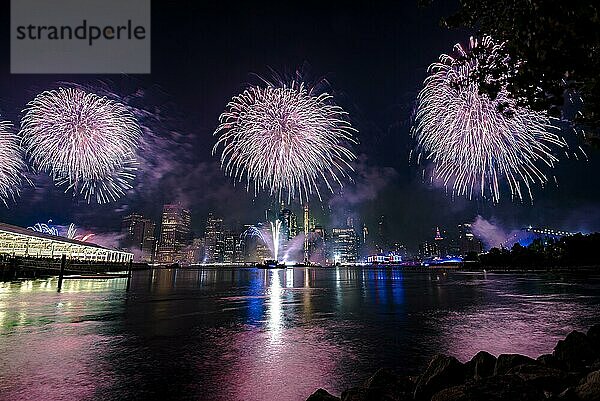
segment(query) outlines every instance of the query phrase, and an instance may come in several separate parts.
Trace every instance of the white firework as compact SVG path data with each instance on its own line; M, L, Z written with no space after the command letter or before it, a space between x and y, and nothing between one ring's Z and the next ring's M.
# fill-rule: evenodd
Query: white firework
M218 137L213 153L222 145L221 164L226 173L238 181L246 181L248 190L253 182L255 194L264 190L281 198L286 196L289 203L296 195L301 201L315 192L321 199L319 187L322 182L333 193L332 183L342 186L341 178L348 177L347 171L352 169L350 163L356 159L349 145L356 142L353 135L357 131L351 126L346 112L332 102L332 96L326 93L314 95L301 83L292 82L289 86L251 87L233 98L227 105L227 109L220 117L220 123L215 132Z
M73 190L74 194L79 193L89 202L94 198L99 204L118 199L129 189L135 176L136 164L135 154L141 132L135 117L123 104L76 88L61 88L40 93L28 104L21 125L22 144L35 169L49 173L56 185L66 187L65 191Z
M19 196L21 184L27 180L24 175L26 169L21 148L20 149L18 136L13 132L11 123L7 121L0 121L0 199L7 207L9 201L13 201Z
M419 94L413 134L416 139L418 157L431 161L433 165L432 178L451 188L453 194L470 198L476 195L490 198L495 202L499 202L501 182L507 182L512 196L523 200L525 193L532 200L531 186L536 183L542 185L548 182L542 167L552 168L558 160L552 151L567 145L546 113L520 106L510 95L505 84L500 83L500 89L495 99L481 92L475 75L484 73L484 67L493 69L508 61L502 58L504 44L495 44L489 36L480 40L471 38L469 46L466 50L459 44L455 45L456 56L442 55L438 61L429 67L430 74ZM488 83L502 82L489 76Z

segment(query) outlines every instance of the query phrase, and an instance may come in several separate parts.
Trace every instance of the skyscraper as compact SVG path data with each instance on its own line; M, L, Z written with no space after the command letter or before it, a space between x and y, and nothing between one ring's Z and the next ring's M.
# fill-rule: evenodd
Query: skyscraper
M458 243L460 250L461 255L465 256L466 255L473 252L479 253L482 252L483 248L481 241L476 238L472 232L471 224L467 223L458 225Z
M156 260L161 263L172 263L177 262L183 258L180 252L191 240L191 218L190 211L184 208L179 204L168 204L163 206L159 244L157 248L157 255Z
M213 213L209 213L207 220L204 239L205 241L205 254L204 263L222 263L224 260L225 245L224 238L224 233L223 220L214 216Z
M346 228L333 228L331 232L332 251L333 257L335 263L353 263L357 262L358 255L357 254L357 241L355 229L347 226Z
M223 237L223 263L243 263L244 259L242 249L242 242L240 233L236 229L225 230Z
M122 223L123 247L134 254L134 260L145 262L153 262L154 258L155 238L155 223L151 220L139 214L132 214L123 218Z
M304 261L307 262L309 261L309 234L310 230L309 211L309 207L307 202L304 206L304 217L303 221L304 239Z

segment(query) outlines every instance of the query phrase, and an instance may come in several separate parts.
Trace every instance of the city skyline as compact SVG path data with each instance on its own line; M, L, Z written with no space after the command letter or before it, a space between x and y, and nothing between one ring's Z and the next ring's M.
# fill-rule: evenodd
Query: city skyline
M315 21L338 46L331 46L311 35L310 40L293 39L304 29L300 21L290 21L284 30L275 18L263 27L255 27L241 9L231 13L232 23L241 28L251 27L253 41L243 49L233 48L227 35L212 35L222 29L212 22L221 9L218 5L207 7L188 5L186 9L166 4L156 4L154 9L168 20L186 19L188 14L196 14L203 22L198 24L205 35L218 37L213 43L172 45L169 34L153 36L153 53L169 56L154 60L152 76L54 76L1 74L0 79L0 112L7 119L17 123L22 107L40 90L54 88L61 82L68 82L100 94L115 93L152 115L153 134L132 188L123 198L105 205L89 204L54 186L49 178L29 172L35 187L25 186L18 201L0 209L0 221L25 227L50 218L62 222L73 221L88 230L109 235L119 234L122 215L134 213L157 216L164 204L180 202L192 211L193 229L200 232L207 213L234 214L237 220L258 221L264 209L279 201L265 194L255 194L221 172L218 156L211 155L215 129L224 104L247 82L256 83L258 77L269 78L273 71L285 76L300 71L312 82L324 78L337 100L349 113L358 131L355 151L359 158L353 165L352 180L321 201L311 199L312 214L328 226L337 226L346 218L337 211L351 209L368 227L375 228L380 215L387 216L394 238L415 249L433 226L453 227L466 222L475 223L479 216L508 232L529 225L587 232L600 231L600 208L595 201L600 194L600 176L585 173L599 166L598 149L586 147L588 160L562 160L553 173L559 186L553 180L544 188L534 187L534 203L516 201L504 195L498 204L485 200L454 197L438 185L423 180L423 173L411 157L410 129L415 97L427 73L427 66L456 43L468 43L468 33L462 30L448 30L438 26L439 18L450 13L453 8L451 4L422 9L411 3L407 5L376 5L367 11L367 25L362 10L348 4L340 14L335 6L324 6ZM397 40L381 41L363 40L370 35L391 38L411 38L398 47ZM192 32L189 26L181 24L170 27L175 35L186 36ZM284 42L270 33L275 27L289 33ZM391 24L394 13L407 17L403 24ZM237 56L236 63L223 63L219 60L230 60L232 49ZM346 54L356 54L352 68L348 65ZM195 77L216 77L212 79L185 79L192 70ZM183 70L173 75L172 61ZM282 10L268 10L275 16L286 13ZM8 63L3 61L0 70L8 71ZM8 26L8 15L3 15L4 21Z
M472 258L493 248L510 249L515 245L527 246L537 239L554 241L563 237L578 234L555 228L524 226L506 233L481 218L473 224L466 222L453 227L431 227L427 236L419 238L418 247L409 247L389 235L385 216L380 216L378 226L370 230L366 224L356 220L351 210L346 212L346 221L338 226L326 226L313 218L308 220L308 235L305 236L304 226L297 223L297 215L282 204L280 211L268 209L264 211L264 219L251 223L235 220L209 212L206 218L205 229L195 232L191 230L190 211L177 204L173 205L168 204L163 206L162 221L158 224L148 217L136 213L122 217L122 235L116 247L133 253L135 261L165 264L225 264L260 263L274 257L272 233L276 226L279 231L279 260L288 263L300 263L307 262L327 265L340 264L382 263L380 256L395 262L420 262L432 259ZM275 221L280 221L279 225L271 225ZM300 211L307 212L306 205Z

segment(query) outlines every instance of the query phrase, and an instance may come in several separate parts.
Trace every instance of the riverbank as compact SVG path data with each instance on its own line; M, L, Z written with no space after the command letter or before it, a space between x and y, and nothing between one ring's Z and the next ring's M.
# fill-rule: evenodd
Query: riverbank
M585 333L573 331L564 339L559 341L551 354L544 354L535 359L519 354L503 354L496 357L484 351L480 351L469 361L462 363L452 356L442 355L435 356L423 372L416 376L400 376L385 367L381 369L359 386L343 391L340 397L334 396L321 388L308 397L307 401L453 401L511 401L515 400L532 401L600 401L600 325L594 325Z

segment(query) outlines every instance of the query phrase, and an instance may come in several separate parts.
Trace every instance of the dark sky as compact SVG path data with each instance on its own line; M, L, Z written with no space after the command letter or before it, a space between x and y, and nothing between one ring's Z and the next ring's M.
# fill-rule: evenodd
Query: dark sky
M393 238L413 247L431 234L437 225L452 230L458 223L473 221L478 214L509 230L531 224L571 230L600 230L598 152L588 148L589 162L566 161L554 170L560 186L534 190L534 203L513 201L505 194L498 206L485 201L456 199L422 182L419 167L409 163L411 113L428 65L459 41L466 42L470 31L449 31L439 27L439 18L454 11L454 2L441 1L431 8L419 9L413 1L344 2L281 2L277 5L262 5L249 1L240 6L227 2L178 1L152 3L152 74L131 76L41 75L10 75L9 70L9 7L6 1L1 13L0 112L3 118L18 122L21 109L38 91L55 87L62 81L93 86L102 84L122 95L137 93L142 106L159 112L164 119L154 132L160 138L153 150L151 167L140 173L135 190L122 200L105 206L89 205L55 188L41 176L34 177L36 188L25 189L18 202L0 210L0 221L21 225L28 225L51 218L60 224L73 222L82 227L99 232L118 230L120 218L127 212L140 211L158 219L162 202L180 201L192 208L194 229L199 233L210 210L224 216L226 220L250 223L257 221L269 200L264 196L255 199L242 188L233 186L218 168L218 160L210 153L214 140L212 133L227 101L248 83L257 83L254 74L268 77L271 69L284 73L303 67L314 77L326 77L337 100L350 114L353 123L360 131L356 151L362 159L356 167L355 183L346 185L344 194L312 203L312 207L329 225L341 220L348 210L373 229L379 215L385 214Z

